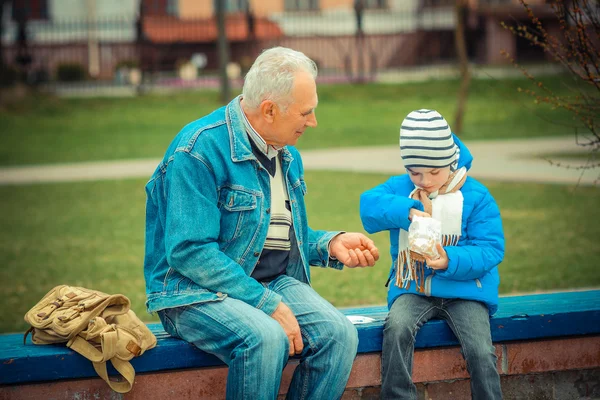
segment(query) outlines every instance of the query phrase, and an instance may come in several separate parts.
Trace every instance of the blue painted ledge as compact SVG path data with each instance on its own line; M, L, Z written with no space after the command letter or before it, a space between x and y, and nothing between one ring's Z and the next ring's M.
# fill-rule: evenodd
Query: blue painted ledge
M600 334L600 290L505 297L500 299L499 311L491 320L492 335L494 342L548 338L566 336ZM0 384L15 384L31 382L91 377L97 376L90 361L61 345L36 346L29 342L24 346L22 334L0 334ZM158 338L158 346L132 361L137 373L197 367L223 365L218 359L197 349L184 341L172 338L164 332L160 324L149 324L150 328ZM359 353L377 352L381 350L383 325L388 309L382 305L375 307L351 308L340 310L347 315L367 316L376 319L372 323L357 325L359 336ZM423 326L417 335L416 348L426 348L459 344L444 320L431 320Z

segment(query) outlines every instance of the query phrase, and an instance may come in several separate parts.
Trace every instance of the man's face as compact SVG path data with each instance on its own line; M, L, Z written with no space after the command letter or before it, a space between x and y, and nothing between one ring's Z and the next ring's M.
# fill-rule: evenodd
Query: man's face
M416 186L425 190L429 193L432 193L440 189L447 181L450 175L450 166L442 168L427 168L421 167L407 168L408 173L411 180Z
M318 104L318 100L315 82L311 75L305 72L298 72L295 78L294 85L291 96L292 100L285 111L278 109L273 119L273 132L270 138L271 144L278 146L291 145L295 145L298 140L308 127L313 128L317 126L317 122L315 114L315 110Z

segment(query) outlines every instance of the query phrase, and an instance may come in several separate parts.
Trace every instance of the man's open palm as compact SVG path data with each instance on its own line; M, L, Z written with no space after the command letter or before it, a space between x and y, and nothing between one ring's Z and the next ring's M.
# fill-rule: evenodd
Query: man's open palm
M346 266L351 268L356 267L360 267L373 266L379 258L379 251L372 240L361 233L350 232L341 234L333 238L330 243L330 255L336 258Z

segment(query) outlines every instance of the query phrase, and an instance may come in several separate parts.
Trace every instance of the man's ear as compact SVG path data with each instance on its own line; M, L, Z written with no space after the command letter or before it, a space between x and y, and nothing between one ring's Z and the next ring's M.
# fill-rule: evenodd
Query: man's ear
M275 116L278 111L278 109L276 105L273 101L269 100L264 100L260 105L260 111L261 115L266 122L271 123L274 121Z

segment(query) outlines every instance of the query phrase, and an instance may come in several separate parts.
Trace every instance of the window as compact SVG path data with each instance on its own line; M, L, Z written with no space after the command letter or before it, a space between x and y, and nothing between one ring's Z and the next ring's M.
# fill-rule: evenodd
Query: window
M48 20L48 7L47 0L20 0L13 2L12 15L13 20L17 21L21 18L24 18L26 20Z
M387 8L387 1L385 0L362 0L364 4L364 8L367 9L378 9Z
M176 16L178 15L178 1L176 0L168 0L167 3L166 13L169 15Z
M143 0L144 11L146 15L161 16L169 15L176 16L178 15L178 0Z
M249 4L249 0L214 0L214 8L216 11L217 7L216 2L221 1L223 1L225 5L225 12L229 13L246 12L248 9Z
M319 10L319 0L285 0L285 11L315 11Z
M423 0L422 2L422 6L427 7L452 7L454 6L455 2L454 0ZM503 1L513 1L511 0L500 0ZM485 1L487 0L483 0L483 2Z

